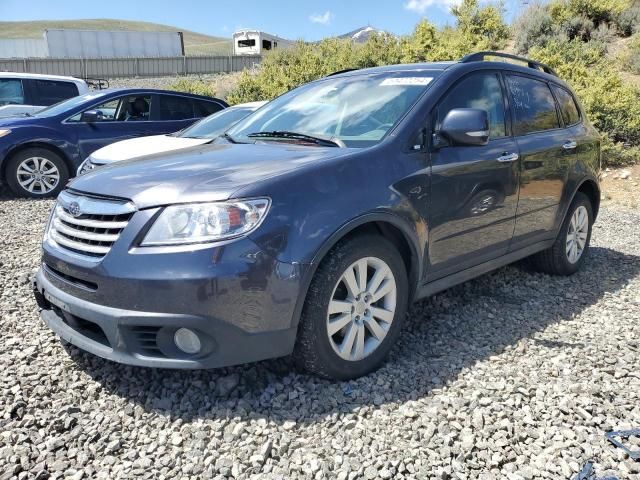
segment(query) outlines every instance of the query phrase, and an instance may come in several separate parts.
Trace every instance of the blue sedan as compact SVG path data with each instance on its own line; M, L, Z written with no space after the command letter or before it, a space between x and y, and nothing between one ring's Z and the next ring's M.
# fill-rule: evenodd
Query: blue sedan
M220 99L176 92L148 89L109 89L93 92L69 99L31 115L0 120L0 181L7 184L17 195L32 197L56 196L83 160L96 150L114 142L136 137L171 133L183 129L197 120L227 107L226 103Z

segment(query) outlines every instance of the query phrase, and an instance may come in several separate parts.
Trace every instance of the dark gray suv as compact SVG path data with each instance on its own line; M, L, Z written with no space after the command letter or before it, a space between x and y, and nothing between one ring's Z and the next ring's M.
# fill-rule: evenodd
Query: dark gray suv
M598 212L600 140L569 87L544 65L512 56L509 63L486 60L503 54L480 52L456 62L400 65L339 73L294 89L252 114L211 144L159 155L153 155L108 166L72 181L59 197L46 230L42 267L36 275L35 292L45 322L66 341L102 357L133 365L175 368L209 368L289 355L308 370L327 377L347 380L378 368L399 336L408 303L526 257L544 273L572 275L587 258L591 229Z

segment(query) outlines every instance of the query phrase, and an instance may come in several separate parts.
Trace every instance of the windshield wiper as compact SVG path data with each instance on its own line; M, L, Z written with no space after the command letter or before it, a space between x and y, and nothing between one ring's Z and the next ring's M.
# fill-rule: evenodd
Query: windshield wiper
M256 132L248 134L247 137L252 138L281 138L299 140L313 143L320 145L345 148L346 146L343 141L334 137L328 138L301 133L288 131L264 131L260 132Z
M234 139L229 133L225 132L222 135L220 135L231 143L236 144L241 143ZM215 141L215 138L214 139Z

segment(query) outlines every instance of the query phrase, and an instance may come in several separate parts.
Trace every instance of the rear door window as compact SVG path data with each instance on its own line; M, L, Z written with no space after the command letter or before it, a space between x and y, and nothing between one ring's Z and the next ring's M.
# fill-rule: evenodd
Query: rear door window
M0 106L15 104L21 105L25 103L22 81L19 79L0 79Z
M160 120L180 120L196 118L191 98L179 96L167 95L159 95L160 115Z
M554 98L549 87L545 82L528 77L517 75L507 75L507 81L511 95L515 116L515 135L524 135L559 128L559 121Z
M505 119L505 111L503 91L497 73L479 73L468 76L454 86L446 95L438 107L438 127L449 111L456 108L473 108L487 111L490 123L490 138L497 138L506 136Z
M78 89L76 85L71 82L47 80L35 80L33 84L35 86L36 104L43 106L49 106L59 102L78 95Z
M552 88L558 102L565 126L570 126L579 123L580 119L580 114L575 100L571 93L559 86L553 85Z

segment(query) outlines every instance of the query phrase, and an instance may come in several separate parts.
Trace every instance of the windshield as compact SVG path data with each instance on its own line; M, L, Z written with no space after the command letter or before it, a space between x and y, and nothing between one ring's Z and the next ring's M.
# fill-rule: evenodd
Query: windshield
M181 132L176 136L186 138L214 138L222 134L233 125L256 109L252 108L232 107L220 111L209 116L201 120Z
M358 75L330 78L305 85L279 97L231 128L228 133L237 141L246 142L256 142L255 134L262 132L293 132L311 136L341 140L348 147L367 147L378 143L409 109L426 89L433 77L427 76L425 72L399 72L392 75L388 73L382 74ZM260 141L289 141L304 142L304 140L260 135Z
M57 103L51 106L41 110L33 115L37 117L53 117L71 110L78 106L79 106L88 101L93 99L97 99L105 95L108 92L93 92L71 98Z

